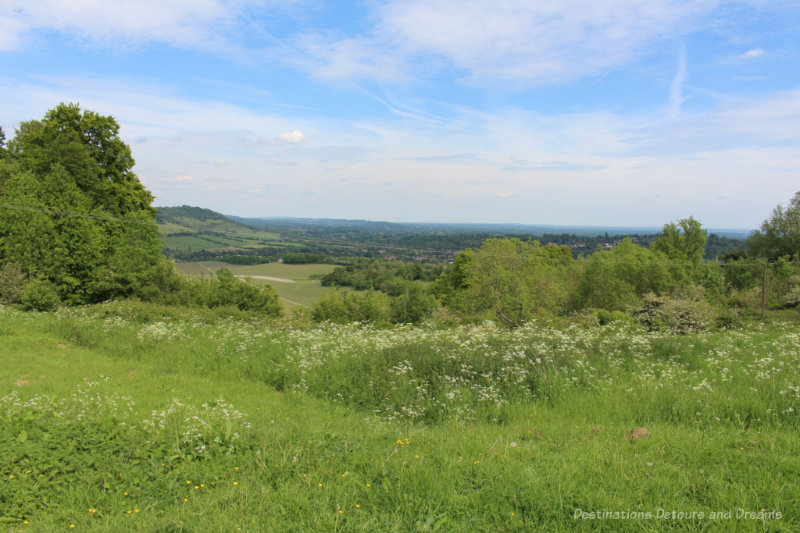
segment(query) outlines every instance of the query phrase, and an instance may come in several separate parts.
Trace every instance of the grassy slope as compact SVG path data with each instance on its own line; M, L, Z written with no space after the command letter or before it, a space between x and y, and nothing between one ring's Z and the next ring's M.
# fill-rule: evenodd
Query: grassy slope
M254 278L250 278L253 283L271 285L282 299L285 309L290 310L299 305L308 307L322 295L333 290L329 287L322 287L318 278L337 268L333 265L316 264L304 265L291 265L280 263L270 263L259 265L235 265L213 261L203 262L181 262L177 263L178 268L186 274L195 275L201 274L210 275L220 268L226 268L232 271L236 276L262 276L289 280L293 283Z
M174 250L190 250L194 251L205 250L219 251L228 248L257 248L262 246L278 244L281 236L275 233L258 230L233 221L222 215L209 210L197 208L159 208L159 228L164 238L165 247ZM191 233L191 236L166 236L174 233Z
M46 470L57 488L34 505L36 510L9 523L12 531L57 531L75 524L76 530L201 531L333 530L352 531L640 530L729 531L796 530L800 527L800 463L795 454L800 445L796 419L783 415L755 422L746 412L763 417L771 407L757 404L779 396L767 389L748 398L728 396L734 391L748 389L735 369L731 382L715 383L720 392L709 394L675 384L657 391L632 376L636 365L606 366L627 356L593 356L576 344L568 349L587 354L585 375L565 368L565 383L607 374L618 382L604 389L574 386L535 402L511 401L502 408L501 423L481 415L464 425L449 419L429 425L378 419L370 409L336 406L336 379L369 389L367 377L354 370L360 358L375 366L383 356L411 361L428 335L415 329L376 335L373 344L394 336L398 347L368 353L348 347L366 335L346 329L292 333L283 326L222 320L205 325L203 317L138 322L136 310L121 306L48 315L0 311L0 395L15 391L23 398L49 393L61 403L88 377L96 395L122 394L134 399L129 425L152 417L151 410L165 408L174 397L194 407L221 397L245 413L250 424L236 453L189 460L174 457L169 443L137 463L123 454L94 455L91 447L80 452L92 459L75 472ZM708 350L718 344L761 372L777 367L797 378L796 356L773 347L797 345L789 333L767 332L725 340L724 336L654 339L651 356L660 364L675 358L690 380L703 370ZM575 520L575 509L629 511L723 511L781 510L781 520ZM289 357L292 344L309 348L326 341L319 354L343 354L313 367L319 378L309 374L308 393L276 392L273 373L288 372L275 364ZM21 446L17 439L0 439L3 465L9 464L8 447ZM699 401L698 411L709 410L700 421L680 413ZM649 430L649 439L627 439L632 430L643 425ZM779 389L780 374L757 385ZM497 343L478 332L470 336L487 346ZM16 422L6 419L5 431L13 433ZM624 348L604 339L610 352ZM30 457L34 463L48 459L41 453ZM757 362L766 357L776 360L774 366ZM745 418L724 415L729 407ZM58 435L65 442L81 437ZM132 441L129 448L147 448Z

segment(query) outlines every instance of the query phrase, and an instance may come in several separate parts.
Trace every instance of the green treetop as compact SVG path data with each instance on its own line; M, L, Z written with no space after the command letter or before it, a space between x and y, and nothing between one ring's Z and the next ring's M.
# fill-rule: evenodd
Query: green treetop
M81 111L78 105L62 103L39 120L23 122L0 155L0 254L0 263L12 265L28 279L53 284L61 299L70 303L84 303L133 294L139 289L147 274L160 259L161 242L155 222L155 211L150 205L154 197L142 186L133 170L134 161L130 149L119 137L119 126L114 119L89 111Z

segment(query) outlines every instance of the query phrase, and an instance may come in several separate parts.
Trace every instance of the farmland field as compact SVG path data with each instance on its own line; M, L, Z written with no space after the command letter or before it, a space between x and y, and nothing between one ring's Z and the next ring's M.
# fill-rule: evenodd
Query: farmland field
M204 262L177 262L179 269L189 275L211 275L221 268L226 268L232 271L237 277L249 277L251 282L258 284L269 284L275 289L284 304L285 308L290 310L298 306L309 306L322 295L334 289L321 286L319 278L337 268L333 265L321 264L300 264L296 265L279 263L269 263L258 265L234 265L226 263L213 261Z
M332 531L621 531L797 531L800 527L800 420L800 338L794 326L775 326L682 336L648 333L628 326L582 327L533 323L513 331L487 324L454 328L337 326L219 316L212 312L121 302L38 314L0 308L0 480L0 516L12 531Z

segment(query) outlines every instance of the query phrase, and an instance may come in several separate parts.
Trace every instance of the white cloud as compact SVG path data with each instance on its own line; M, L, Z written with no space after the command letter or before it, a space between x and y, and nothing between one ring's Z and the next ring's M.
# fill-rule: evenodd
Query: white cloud
M27 29L27 25L17 15L13 13L6 16L0 14L0 52L10 50L18 49L22 43L22 36Z
M293 130L295 131L281 133L278 137L278 142L286 144L301 144L307 142L308 140L304 133L298 130Z
M754 58L762 56L766 54L766 51L760 48L756 48L739 55L738 57L743 58Z
M189 175L181 175L173 177L167 178L166 177L165 181L176 182L185 182L189 183L197 181L196 180L193 176Z
M657 45L689 32L719 5L719 0L599 0L587 4L584 0L566 0L555 3L548 0L391 0L375 9L374 17L378 20L372 31L359 37L325 41L319 35L309 40L315 44L306 48L316 62L311 67L318 76L343 79L366 75L380 79L396 79L403 71L452 68L462 72L469 81L476 83L539 85L574 79L603 72L618 67L651 51Z
M30 0L20 3L21 7L0 19L0 51L18 48L37 31L57 31L78 40L113 46L159 42L180 46L210 47L223 45L225 32L229 30L250 2L223 0L69 0Z

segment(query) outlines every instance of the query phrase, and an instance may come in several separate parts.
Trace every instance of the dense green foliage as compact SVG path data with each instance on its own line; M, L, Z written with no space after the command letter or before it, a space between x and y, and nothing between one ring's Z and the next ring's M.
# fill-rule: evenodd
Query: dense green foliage
M156 212L151 206L152 196L141 184L133 171L134 162L129 148L119 137L119 126L113 118L86 111L73 104L60 104L41 120L22 123L13 138L0 153L0 300L40 311L53 309L62 303L73 305L130 297L156 302L214 307L227 306L274 315L280 314L281 306L272 288L260 288L238 280L229 272L221 272L215 280L185 280L161 254L162 246L155 220ZM192 216L219 220L212 211L193 209Z
M326 255L318 253L292 252L291 253L287 253L282 256L282 262L288 264L304 264L325 263L329 262L329 258Z
M797 306L800 293L800 262L782 258L768 265L741 252L728 254L724 262L702 260L707 238L706 230L692 217L664 226L664 231L648 249L627 238L612 247L599 249L589 256L573 259L569 247L507 238L486 239L480 248L463 250L445 270L427 264L361 259L339 268L323 278L323 284L383 292L393 304L399 296L407 293L410 280L429 280L440 271L433 283L416 284L415 293L435 295L438 305L417 305L418 312L407 315L410 322L419 322L433 317L458 322L476 322L491 318L515 328L538 316L562 316L598 311L621 311L637 317L649 327L686 331L730 325L738 319L760 311L764 286L768 289L763 302L774 308ZM315 319L332 321L367 320L379 323L398 322L396 306L371 306L372 312L365 314L357 311L360 301L357 296L330 295L315 306L312 315ZM423 296L416 301L428 302Z
M412 263L399 261L371 260L364 258L342 258L338 262L347 264L324 276L321 281L323 286L331 286L350 287L357 290L364 290L375 289L393 296L397 296L403 292L406 281L423 281L430 282L436 280L442 271L442 266L416 262Z
M774 209L771 216L764 221L759 231L754 232L748 240L748 245L751 255L765 257L773 261L781 257L790 257L800 258L800 191L793 196L787 208L780 204Z
M60 299L71 304L93 302L111 298L135 295L151 272L161 260L159 236L154 223L155 212L151 206L152 196L141 184L132 170L134 162L129 148L118 136L119 127L115 120L89 111L82 112L77 105L62 104L48 112L42 120L22 123L0 161L0 233L0 263L13 265L29 283L40 282L53 285ZM4 294L5 300L13 299L15 294Z

